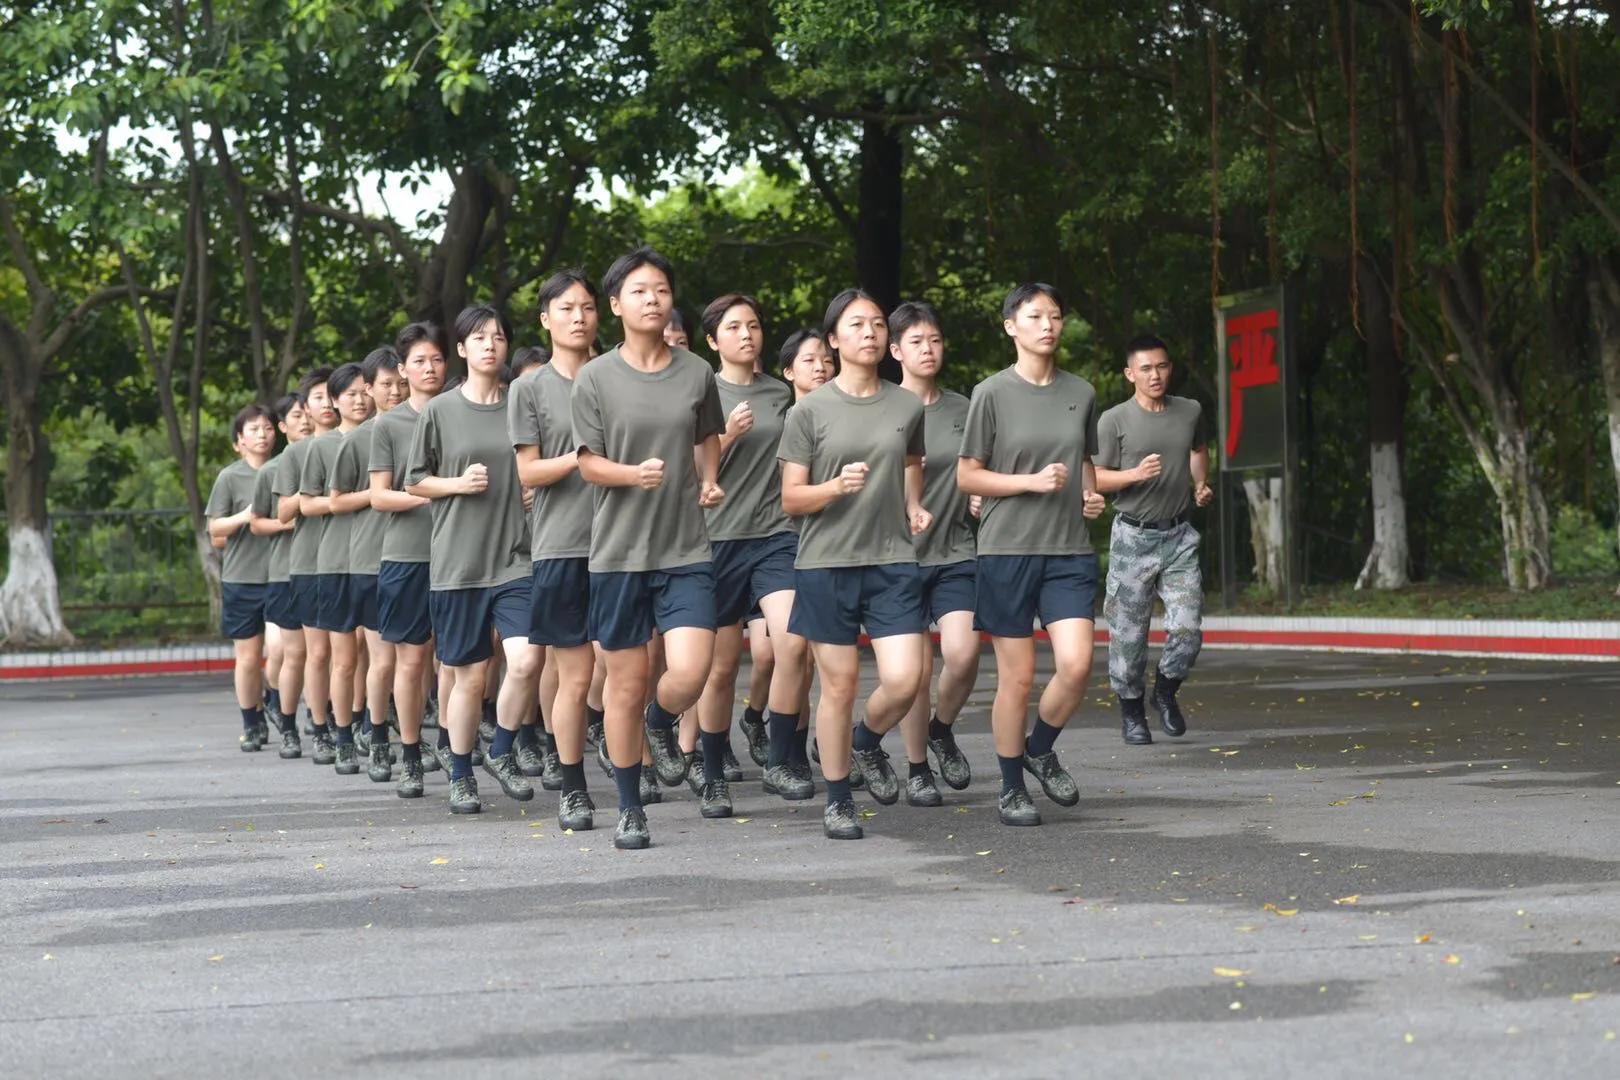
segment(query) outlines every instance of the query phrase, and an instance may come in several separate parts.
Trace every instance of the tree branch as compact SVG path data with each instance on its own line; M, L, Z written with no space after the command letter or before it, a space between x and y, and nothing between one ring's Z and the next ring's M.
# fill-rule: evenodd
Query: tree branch
M382 236L388 240L398 256L406 263L413 275L419 274L423 261L422 256L397 223L390 220L371 217L365 214L308 200L289 192L265 189L257 189L260 197L313 215L353 226L363 231Z
M789 139L798 151L812 182L820 192L834 216L852 236L859 230L854 216L824 173L812 143L800 132L785 103L768 95L768 104L782 124Z

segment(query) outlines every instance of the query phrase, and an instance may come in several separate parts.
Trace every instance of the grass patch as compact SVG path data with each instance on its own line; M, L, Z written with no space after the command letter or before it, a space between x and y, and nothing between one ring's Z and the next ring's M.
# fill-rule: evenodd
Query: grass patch
M1300 604L1290 613L1277 596L1252 589L1243 592L1234 608L1223 612L1219 592L1209 595L1205 612L1212 614L1466 619L1585 620L1620 620L1620 601L1615 592L1616 582L1608 577L1564 580L1536 592L1514 592L1501 585L1419 583L1399 591L1357 590L1346 584L1308 586L1303 591Z

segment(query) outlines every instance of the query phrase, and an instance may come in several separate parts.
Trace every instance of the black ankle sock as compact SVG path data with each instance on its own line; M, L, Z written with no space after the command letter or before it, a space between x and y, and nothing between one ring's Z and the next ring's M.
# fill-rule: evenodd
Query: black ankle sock
M664 708L655 698L651 703L646 713L646 725L649 729L658 730L666 730L672 728L678 723L679 715Z
M852 795L848 776L840 780L826 780L828 805L840 802L852 801Z
M932 770L926 760L920 763L908 761L908 777L914 777L926 775L931 775Z
M750 705L744 707L744 719L752 723L759 723L764 720L765 712Z
M364 710L351 710L351 728L357 727L362 731L369 732L370 728L369 714Z
M808 751L809 729L808 726L794 730L793 741L789 756L789 762L798 765L808 765L810 760Z
M459 754L452 752L452 764L450 777L452 781L472 776L471 753Z
M520 726L517 732L515 741L517 745L533 747L538 747L540 729L537 723Z
M541 729L536 725L538 733L543 731L543 749L548 754L555 754L559 753L554 733Z
M604 722L605 714L602 709L594 708L587 706L588 726L601 726Z
M928 727L928 737L931 739L942 739L951 733L951 725L943 724L935 715L930 721Z
M865 751L877 750L881 745L882 736L871 731L863 721L855 726L853 734L853 749Z
M267 693L267 703L269 707L279 714L281 710L281 705L279 691L274 688L270 688Z
M401 753L403 764L421 764L421 747L419 742L406 743L401 741Z
M1002 793L1012 790L1025 788L1022 758L1001 756L998 754L997 758L1002 777Z
M1051 752L1056 739L1062 729L1046 724L1043 720L1037 719L1033 730L1026 740L1026 751L1033 756L1038 756Z
M517 733L498 725L489 749L489 757L496 758L512 752Z
M700 739L705 778L711 780L723 778L724 752L729 744L729 732L708 732L700 732Z
M386 725L373 725L370 732L370 737L373 748L380 747L387 748L389 745L389 729Z
M446 726L440 726L437 739L437 747L442 750L448 750L451 745L450 735Z
M638 762L628 767L614 766L614 780L618 790L619 806L620 811L641 806L640 789L640 781L642 769L642 763Z
M586 790L586 781L583 760L570 764L561 762L562 784L562 790L565 792Z
M354 741L352 725L351 727L336 727L336 744L339 746L348 745L352 745Z
M786 765L789 761L798 722L798 714L785 714L772 711L768 719L768 767Z
M252 733L257 727L258 723L263 720L263 708L255 706L248 708L241 708L240 710L245 731Z
M494 722L496 719L496 707L494 702L489 700L482 701L481 714L481 719L484 721Z

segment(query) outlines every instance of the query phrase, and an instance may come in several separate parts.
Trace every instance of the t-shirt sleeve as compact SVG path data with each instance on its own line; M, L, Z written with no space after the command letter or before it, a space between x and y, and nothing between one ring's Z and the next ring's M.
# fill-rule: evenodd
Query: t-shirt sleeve
M1097 450L1093 460L1095 464L1107 469L1119 469L1122 449L1118 422L1112 410L1101 417L1097 424Z
M321 446L313 445L304 460L300 478L299 492L303 494L322 496L328 493L327 465Z
M407 459L406 485L415 484L428 477L438 475L439 457L439 439L436 418L430 409L423 414L417 423Z
M973 392L964 426L963 440L959 456L973 459L984 463L988 462L994 447L996 434L996 423L991 394L981 386Z
M263 467L256 475L253 491L252 510L256 516L266 518L275 516L275 499L272 482L278 470L272 466Z
M1091 458L1097 454L1099 442L1098 423L1099 424L1096 398L1093 394L1088 402L1085 425L1085 442L1084 457Z
M359 445L360 439L353 434L345 439L336 458L329 481L330 488L344 494L357 491L360 474Z
M514 387L510 404L507 411L510 442L515 447L532 446L539 447L541 443L541 419L539 413L539 397L533 376L519 381Z
M571 397L571 416L574 446L606 458L606 445L604 425L596 380L591 377L588 367L577 379Z
M386 472L392 476L395 464L393 440L386 429L379 423L373 434L367 473Z
M297 494L299 477L297 471L297 461L290 448L277 463L272 485L272 492L276 497Z
M1209 428L1207 414L1200 402L1193 400L1194 410L1192 437L1190 444L1192 451L1196 452L1207 447L1212 438Z
M906 453L908 457L924 457L926 453L925 434L926 412L919 406L913 413L908 424Z
M228 516L232 513L231 502L231 496L227 475L222 471L214 482L205 511L206 516L210 518L216 518Z
M696 419L694 435L694 445L701 443L710 437L720 434L725 429L725 419L719 395L717 380L713 373L705 367L703 374L703 390L696 412Z
M808 409L801 407L793 410L788 417L778 448L778 459L811 468L816 444L813 420Z

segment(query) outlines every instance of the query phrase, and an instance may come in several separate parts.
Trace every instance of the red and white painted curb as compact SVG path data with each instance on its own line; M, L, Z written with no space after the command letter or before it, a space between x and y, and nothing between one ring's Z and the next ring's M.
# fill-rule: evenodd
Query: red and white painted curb
M1620 621L1551 621L1211 616L1204 620L1205 648L1276 649L1363 653L1422 654L1500 658L1620 662ZM232 647L222 644L199 644L182 646L86 651L0 653L0 682L68 678L109 678L230 671L233 665ZM1164 642L1162 624L1156 620L1149 634L1152 643ZM1106 623L1099 621L1095 638L1099 644L1109 641Z

